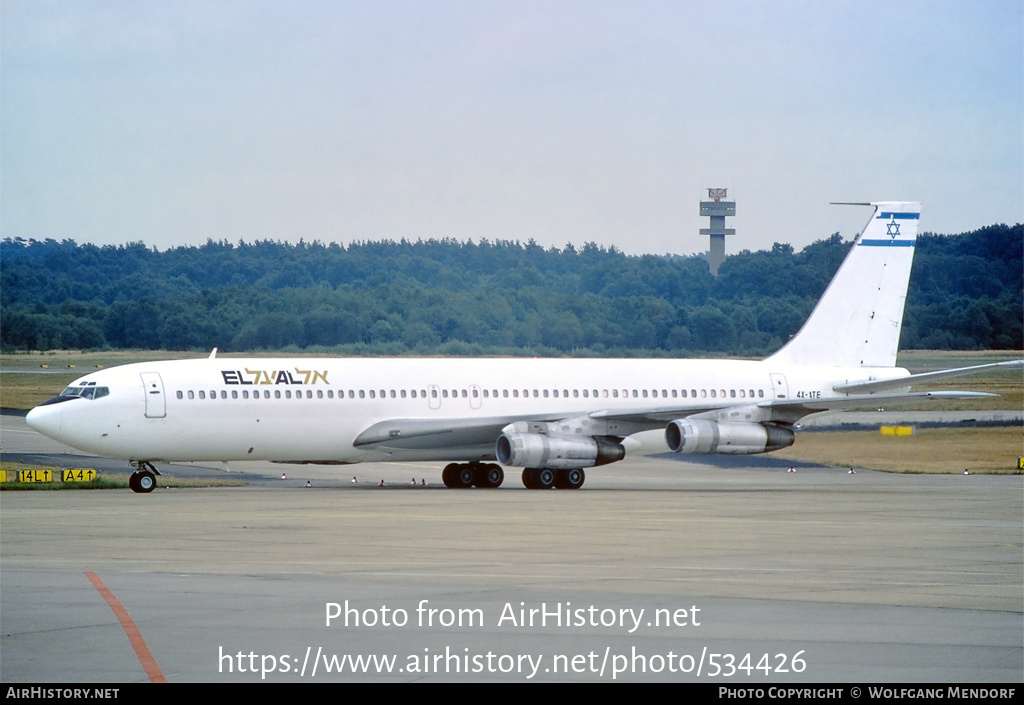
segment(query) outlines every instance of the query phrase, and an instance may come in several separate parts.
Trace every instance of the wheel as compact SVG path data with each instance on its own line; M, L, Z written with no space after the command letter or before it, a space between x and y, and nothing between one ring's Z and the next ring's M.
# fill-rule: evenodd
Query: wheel
M129 478L129 486L132 491L137 493L142 491L141 490L138 483L139 478L138 473L133 472Z
M528 468L523 470L523 484L528 489L549 489L554 486L556 474L554 470L546 468Z
M504 472L501 466L493 464L487 464L476 467L474 471L474 483L477 487L486 488L497 488L502 484L504 477Z
M535 471L530 468L524 468L522 475L522 482L525 488L530 489L536 489L535 484L534 477Z
M556 471L548 468L541 468L536 470L536 489L550 489L554 486L556 477Z
M560 489L578 489L585 483L585 473L583 469L578 468L572 469L563 469L558 471L556 477L555 486Z
M474 482L474 471L472 466L468 464L460 464L455 474L456 480L457 482L456 487L461 488L471 488Z
M457 482L456 473L460 465L452 463L446 466L442 473L442 480L446 487L450 488L454 488L458 487Z
M148 471L142 471L134 474L135 485L131 488L138 493L147 493L151 492L155 489L156 485L155 475ZM130 479L130 487L132 483Z

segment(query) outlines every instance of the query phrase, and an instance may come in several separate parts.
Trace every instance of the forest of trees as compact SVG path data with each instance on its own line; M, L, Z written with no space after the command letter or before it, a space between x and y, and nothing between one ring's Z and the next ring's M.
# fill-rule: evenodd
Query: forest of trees
M135 348L182 350L305 350L350 354L688 355L704 353L758 356L773 351L798 330L850 247L836 234L798 251L777 243L769 250L728 256L715 279L702 257L630 256L594 245L545 249L533 243L441 240L338 244L224 241L158 251L140 243L99 247L72 241L5 239L0 244L0 347L4 350ZM1024 349L1024 226L995 225L957 236L920 235L900 347L942 349Z

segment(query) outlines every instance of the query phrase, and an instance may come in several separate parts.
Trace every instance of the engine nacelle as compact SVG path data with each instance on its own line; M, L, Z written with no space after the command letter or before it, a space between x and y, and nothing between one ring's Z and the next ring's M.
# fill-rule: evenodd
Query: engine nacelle
M703 419L678 419L669 423L665 430L666 441L671 450L678 453L697 454L754 454L771 451L790 446L795 442L795 435L792 430L779 426L756 423L736 422L719 422Z
M626 453L624 446L614 441L597 437L550 437L542 434L505 431L496 441L496 456L501 465L532 468L567 469L592 467L615 462L624 458Z

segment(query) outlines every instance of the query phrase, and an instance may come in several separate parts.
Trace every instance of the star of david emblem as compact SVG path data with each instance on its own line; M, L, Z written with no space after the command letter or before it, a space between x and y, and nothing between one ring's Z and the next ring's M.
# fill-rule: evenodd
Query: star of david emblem
M886 225L887 229L887 234L894 240L899 234L900 224L896 222L895 217L893 217L892 222Z

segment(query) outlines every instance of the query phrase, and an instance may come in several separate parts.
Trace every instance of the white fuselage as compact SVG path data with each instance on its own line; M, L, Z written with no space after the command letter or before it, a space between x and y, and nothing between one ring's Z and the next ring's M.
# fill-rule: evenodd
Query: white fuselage
M357 445L360 435L378 424L394 420L458 426L485 419L494 429L521 420L554 421L602 413L648 411L658 418L618 424L619 437L663 427L673 417L718 412L759 422L772 418L767 402L780 399L805 400L837 396L831 386L871 374L884 379L908 374L898 367L873 370L773 365L767 361L641 359L211 358L134 364L95 372L76 381L71 386L105 388L105 396L76 398L35 408L27 419L34 429L79 449L104 456L147 461L217 461L262 460L352 463L368 460L492 460L498 431L445 443L443 433L438 442L412 448L380 442Z

